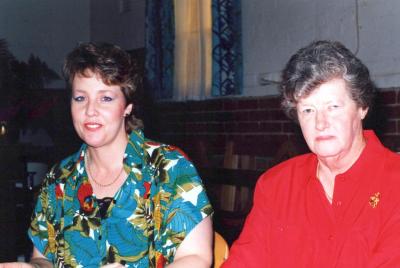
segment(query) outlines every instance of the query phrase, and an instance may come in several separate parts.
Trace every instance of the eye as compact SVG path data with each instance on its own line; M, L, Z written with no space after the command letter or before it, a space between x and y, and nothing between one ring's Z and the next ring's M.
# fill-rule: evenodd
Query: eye
M86 99L82 96L74 96L72 97L74 101L79 102L81 102L85 100Z
M311 114L313 111L314 110L310 108L306 108L302 110L302 113L305 114Z
M113 98L108 96L103 96L101 99L102 102L109 102L113 100Z
M331 110L335 110L339 108L340 108L340 106L336 104L333 104L329 106L328 109Z

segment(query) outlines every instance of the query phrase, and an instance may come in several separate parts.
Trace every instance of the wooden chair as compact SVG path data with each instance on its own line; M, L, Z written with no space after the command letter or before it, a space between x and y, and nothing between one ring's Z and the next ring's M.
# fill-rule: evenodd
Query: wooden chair
M237 238L242 228L246 216L252 205L252 195L255 184L258 177L261 172L254 170L255 160L255 156L240 155L236 154L234 142L228 140L225 150L223 167L213 168L200 168L198 171L205 184L206 188L215 211L214 216L214 229L221 234L229 245Z
M248 210L251 205L247 200L252 200L252 189L238 185L232 184L222 184L221 187L221 193L220 197L223 201L220 205L220 209L231 212L236 211L244 211ZM234 149L235 145L233 141L228 141L226 144L223 167L227 169L242 170L255 170L255 157L248 155L240 155L236 154Z
M222 264L228 257L229 253L229 247L227 242L226 241L219 233L215 232L214 233L214 268L219 268Z

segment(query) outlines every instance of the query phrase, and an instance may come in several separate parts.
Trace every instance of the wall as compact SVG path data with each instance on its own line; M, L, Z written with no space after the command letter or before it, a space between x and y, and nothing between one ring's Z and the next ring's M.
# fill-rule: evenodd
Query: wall
M289 121L280 111L276 84L260 85L260 76L273 81L278 81L281 69L292 54L301 47L316 39L334 39L342 42L361 58L370 69L373 77L382 91L376 111L371 112L370 125L376 129L383 139L386 145L395 150L399 150L400 116L398 89L393 87L400 87L400 45L400 21L397 16L400 12L400 2L393 0L378 1L374 0L283 0L242 0L242 17L244 76L244 94L233 98L211 99L206 101L146 103L144 115L148 124L147 131L152 137L181 146L185 150L201 165L208 159L211 165L220 165L227 141L232 141L236 144L235 151L240 154L252 154L257 156L258 167L268 165L271 158L282 157L279 151L289 139L298 146L297 152L307 151L297 126ZM121 40L119 30L123 28L125 33L133 30L124 21L124 14L117 16L116 4L102 0L97 2L99 10L92 9L92 37L97 38L101 36ZM135 25L134 32L143 33L144 0L131 1L134 10L131 25ZM111 26L100 23L96 17L102 18L100 6L107 6L109 20L115 23L113 32ZM204 158L201 153L202 144L206 146L208 157ZM132 32L139 47L145 42Z
M79 42L91 41L101 41L115 43L128 50L144 46L144 28L145 0L43 0L39 1L29 0L20 1L8 0L1 0L0 5L0 38L7 39L11 52L20 60L25 62L32 53L40 58L51 68L60 74L65 55ZM50 83L49 88L64 88L65 84L62 80ZM126 2L131 10L120 11L121 2Z
M279 80L279 73L290 56L301 47L316 39L332 39L341 41L358 56L370 69L372 75L379 87L383 88L399 86L400 82L400 23L398 16L400 12L400 2L396 0L356 0L352 1L346 0L248 0L242 1L243 31L244 76L245 80L244 95L263 95L276 93L276 85L260 86L259 81L260 76L273 80Z
M126 49L132 49L144 47L144 42L145 0L91 0L90 35L91 40L96 41L105 41L114 43Z
M63 1L43 0L39 1L29 0L20 1L8 0L2 0L0 3L0 38L4 38L8 41L10 50L19 60L26 61L31 53L37 56L55 71L60 73L63 60L67 52L80 41L88 41L89 37L89 0L73 0ZM60 81L49 87L64 88L64 83Z
M266 85L260 85L260 77L275 81L279 80L280 71L290 56L301 47L316 39L332 39L341 41L355 53L370 69L373 77L378 86L383 89L391 87L400 86L400 52L400 21L397 16L400 12L400 2L396 0L338 0L334 1L328 0L244 0L242 5L243 58L244 64L244 96L254 96L277 95L277 89L276 84ZM91 39L96 40L105 40L119 44L128 49L138 48L144 46L144 24L145 0L91 0ZM121 2L130 2L130 11L119 13L119 6Z
M245 82L244 94L238 98L211 99L204 102L172 103L160 103L160 110L166 112L159 118L160 125L171 131L165 134L166 140L187 146L196 134L212 144L210 149L220 155L226 140L232 139L243 145L248 137L251 142L262 140L269 152L265 153L268 157L273 155L281 141L297 135L286 130L294 127L278 111L277 100L270 108L261 104L276 97L276 85L260 86L259 81L260 76L273 80L279 80L279 72L292 53L312 40L324 38L341 40L366 63L380 87L394 98L393 87L399 86L400 56L398 48L400 44L400 20L396 17L400 10L400 2L393 0L357 0L353 1L343 0L247 0L242 2L244 74ZM43 0L39 2L31 0L21 1L4 0L0 2L0 37L4 37L9 41L11 50L19 59L26 59L30 53L35 53L53 69L59 70L65 54L79 41L91 40L113 42L127 49L132 49L144 46L144 26L145 0L77 0L59 1ZM398 125L396 116L400 116L397 106L387 98L387 106L385 112L390 117L391 133L396 136ZM154 137L163 137L154 130L158 127L147 127ZM261 150L259 146L242 147L244 149ZM177 133L171 130L173 124L177 124ZM250 108L240 108L254 106L259 105L255 112ZM184 116L184 126L180 125L180 116ZM148 110L154 110L154 104L149 103ZM202 128L207 125L207 134ZM165 127L165 121L172 121ZM270 138L260 138L266 134ZM205 111L212 108L212 112ZM181 112L172 112L176 109ZM193 115L190 119L187 114ZM158 117L152 114L152 118Z
M314 40L321 39L331 39L341 41L361 59L369 68L373 78L380 90L375 110L370 112L370 117L367 125L376 130L386 146L396 151L400 151L400 104L399 100L400 72L400 21L398 17L400 10L400 2L395 0L380 1L372 0L283 0L242 0L242 19L244 74L244 95L231 98L213 99L200 102L159 103L159 121L151 121L160 126L158 133L154 131L154 136L168 142L177 144L185 150L201 165L210 160L208 164L220 166L227 141L235 141L237 154L255 154L258 159L257 167L268 166L271 158L282 158L280 151L288 141L293 140L300 152L306 150L297 126L289 121L279 110L277 95L277 84L260 85L260 77L275 82L279 81L280 71L291 55L300 48ZM205 144L207 149L206 159L201 156L201 144Z
M400 12L400 2L396 0L335 0L247 0L242 2L243 53L244 59L244 96L262 96L276 93L276 85L260 86L259 77L275 80L279 80L279 73L289 56L302 46L315 39L335 39L341 41L360 57L370 69L378 85L382 88L400 86L400 53L398 49L400 42L400 21L397 16ZM77 42L90 40L114 42L126 49L144 47L144 26L145 0L60 0L56 1L46 0L39 1L27 0L23 1L3 0L0 4L0 38L5 38L9 41L12 52L21 60L26 60L30 53L37 55L56 71L60 70L64 56ZM120 13L120 6L124 2L129 9Z
M170 102L158 103L154 119L146 121L158 127L154 132L145 133L155 138L181 147L198 166L212 166L221 167L227 142L234 141L234 154L255 156L256 162L256 169L265 169L274 164L294 155L308 151L298 126L287 118L281 110L279 98L274 96L265 97L225 98L197 102L193 101L182 103ZM395 151L400 151L400 88L389 88L377 95L375 107L370 111L365 123L365 129L374 129L381 138L384 144Z

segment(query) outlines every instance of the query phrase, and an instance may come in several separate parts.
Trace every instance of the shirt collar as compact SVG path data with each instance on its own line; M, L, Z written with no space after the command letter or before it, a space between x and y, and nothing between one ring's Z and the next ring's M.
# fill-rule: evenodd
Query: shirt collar
M143 131L139 130L133 130L130 134L128 139L128 143L124 154L124 164L130 168L130 169L135 168L139 168L143 165L144 159L144 152L143 145L145 141Z
M144 161L144 154L143 145L145 141L143 131L139 130L134 130L129 135L128 139L128 143L125 150L124 157L124 163L125 167L129 168L129 172L134 168L140 168ZM86 153L87 147L88 147L86 143L83 143L80 148L78 152L71 157L62 162L61 165L63 168L68 170L71 172L76 168L79 174L83 174L84 164L84 157Z
M364 130L363 134L366 141L366 145L359 157L356 161L348 170L341 174L338 174L337 177L348 179L358 179L362 177L361 174L365 174L369 172L373 172L373 170L378 170L381 165L382 165L382 161L378 161L379 157L383 155L382 154L384 150L383 146L375 134L373 130ZM374 163L374 165L371 164Z
M370 171L377 170L382 165L382 161L377 161L384 151L384 147L379 140L374 131L370 130L364 130L363 135L366 141L366 145L359 157L356 161L348 170L343 173L337 175L336 178L355 179L362 177L360 174L365 174L368 170L373 169ZM318 159L315 154L311 154L310 159L310 165L304 168L308 169L309 178L313 181L316 177L316 171L318 164ZM371 165L372 162L375 165Z

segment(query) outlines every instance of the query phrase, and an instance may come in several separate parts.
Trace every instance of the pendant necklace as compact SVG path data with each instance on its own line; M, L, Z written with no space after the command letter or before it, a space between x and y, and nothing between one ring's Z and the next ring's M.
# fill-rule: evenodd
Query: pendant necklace
M87 156L88 154L86 153L84 157L85 157L85 162L88 176L97 186L102 187L108 187L112 185L118 180L122 173L124 169L122 164L122 167L117 176L109 183L104 184L97 181L92 175L92 173L90 169L89 159Z

